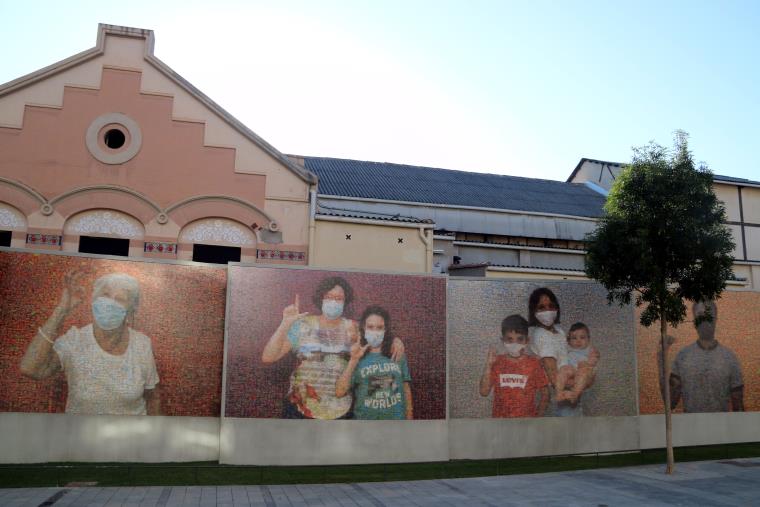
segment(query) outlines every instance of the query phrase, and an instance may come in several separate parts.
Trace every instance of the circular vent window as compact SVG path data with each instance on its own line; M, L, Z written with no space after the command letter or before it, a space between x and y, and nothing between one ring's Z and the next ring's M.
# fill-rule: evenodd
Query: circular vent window
M132 118L120 113L109 113L100 116L93 121L88 128L86 136L86 145L90 153L101 162L112 165L125 163L133 158L140 151L142 138L139 126Z
M111 149L117 149L121 148L124 144L126 140L126 136L121 130L114 128L107 130L104 136L104 142L107 147Z

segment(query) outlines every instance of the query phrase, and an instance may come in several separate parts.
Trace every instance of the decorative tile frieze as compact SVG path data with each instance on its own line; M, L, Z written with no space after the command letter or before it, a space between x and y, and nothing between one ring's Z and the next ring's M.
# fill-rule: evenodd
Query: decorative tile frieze
M175 243L157 242L144 242L144 253L155 253L172 254L176 254L177 250L177 246Z
M131 217L120 212L108 210L92 210L73 217L66 225L65 230L65 234L78 235L106 234L123 238L138 239L143 238L143 226L138 221Z
M180 242L185 243L205 243L209 242L233 244L234 245L247 246L255 244L256 238L252 231L231 220L225 219L204 219L188 226L182 233L180 238Z
M62 237L59 235L35 234L27 234L26 243L32 245L43 245L60 246L62 242Z
M26 225L25 221L22 215L12 210L5 207L0 202L0 229L13 229L24 228Z
M279 260L290 261L306 261L306 253L304 252L286 251L257 249L257 259Z

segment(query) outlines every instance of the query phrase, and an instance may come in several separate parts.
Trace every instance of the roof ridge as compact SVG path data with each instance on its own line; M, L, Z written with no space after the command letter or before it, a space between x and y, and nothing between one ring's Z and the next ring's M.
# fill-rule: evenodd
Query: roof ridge
M324 157L287 154L290 156L306 159L317 160L329 160L364 163L372 164L387 165L399 167L409 167L417 169L423 169L435 171L442 171L472 175L476 175L491 176L532 181L543 181L553 183L577 185L581 184L543 178L537 178L533 177L471 171L467 171L459 169L454 169L407 164L392 162L381 162L368 160L364 160L336 157Z

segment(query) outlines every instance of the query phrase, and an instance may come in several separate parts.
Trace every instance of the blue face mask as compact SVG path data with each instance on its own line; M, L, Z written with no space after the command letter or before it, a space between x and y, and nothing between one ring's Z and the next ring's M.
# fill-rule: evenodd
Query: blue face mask
M330 299L324 299L322 302L322 312L328 319L332 320L336 319L342 315L344 307L344 303L340 302Z
M126 308L115 300L111 298L101 296L95 299L92 304L93 316L98 327L103 330L110 331L115 329L122 325L127 313Z
M367 342L371 348L376 348L381 346L383 342L384 336L384 331L375 331L365 330L364 337Z

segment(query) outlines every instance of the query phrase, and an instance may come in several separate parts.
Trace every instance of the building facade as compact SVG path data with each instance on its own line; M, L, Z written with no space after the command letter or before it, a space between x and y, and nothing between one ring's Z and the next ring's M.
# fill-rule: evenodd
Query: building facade
M245 260L255 262L307 264L310 190L315 187L316 178L292 162L234 118L153 55L153 32L100 24L95 47L0 87L0 243L5 246L203 261Z
M743 289L760 290L760 182L715 174L713 188L720 201L724 202L727 218L727 225L731 231L735 245L733 271L736 278L729 281L728 289ZM586 183L609 191L616 177L624 168L626 164L582 158L567 180L576 183Z

